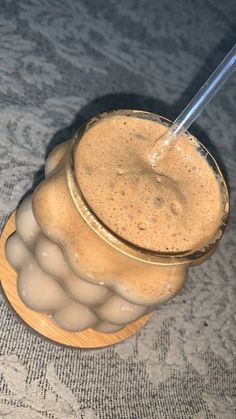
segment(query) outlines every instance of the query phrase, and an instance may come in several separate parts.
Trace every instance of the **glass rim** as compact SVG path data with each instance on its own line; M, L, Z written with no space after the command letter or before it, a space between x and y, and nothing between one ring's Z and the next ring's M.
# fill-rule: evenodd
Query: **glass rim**
M155 121L167 126L171 126L172 121L162 116L150 112L139 110L121 109L102 113L89 120L79 128L72 139L71 151L68 155L66 166L66 173L70 193L77 209L88 226L102 239L118 251L132 258L148 263L160 265L178 264L197 264L208 258L215 250L226 228L229 214L229 194L225 180L221 171L215 159L203 144L193 135L187 131L186 134L194 140L198 146L198 151L205 157L212 168L220 183L224 206L221 224L213 240L209 241L204 247L198 250L183 252L159 252L140 247L126 240L113 231L103 222L102 222L89 205L83 195L76 178L74 167L74 154L80 140L86 131L103 119L118 115L147 119Z

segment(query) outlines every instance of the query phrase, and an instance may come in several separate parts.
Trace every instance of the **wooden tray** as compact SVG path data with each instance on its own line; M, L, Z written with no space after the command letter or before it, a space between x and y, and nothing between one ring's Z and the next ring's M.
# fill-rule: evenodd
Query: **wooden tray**
M7 299L12 307L20 317L26 323L32 328L45 337L57 343L72 347L81 348L99 348L109 346L128 338L134 334L148 321L152 314L151 313L130 324L118 332L114 333L101 333L90 329L80 332L68 332L62 329L58 326L45 314L34 311L25 306L18 296L17 287L17 275L6 259L5 252L5 243L7 239L15 230L15 211L10 217L3 230L0 240L0 279L3 290Z

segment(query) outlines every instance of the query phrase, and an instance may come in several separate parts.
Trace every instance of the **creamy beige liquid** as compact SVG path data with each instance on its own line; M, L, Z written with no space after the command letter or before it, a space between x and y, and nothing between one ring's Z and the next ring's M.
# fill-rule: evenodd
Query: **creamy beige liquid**
M22 202L16 213L16 233L9 238L6 245L7 258L18 274L18 293L23 302L32 309L48 313L65 330L76 331L92 328L105 332L115 332L149 312L156 306L177 294L184 285L191 260L180 263L178 258L171 258L168 263L164 257L157 263L135 258L117 249L101 238L84 219L75 204L68 180L68 168L71 164L71 154L74 153L74 170L83 195L97 216L114 232L128 241L145 248L163 252L182 252L201 248L215 237L221 223L222 209L222 199L218 182L208 163L198 152L195 144L184 137L180 138L167 156L159 163L154 172L149 163L149 153L152 146L164 132L166 127L158 123L147 120L117 115L105 118L86 130L78 146L74 148L72 141L62 144L52 151L47 160L45 169L46 179L42 181L33 194Z
M207 243L215 236L221 222L223 208L220 187L214 173L204 157L197 150L196 141L191 141L185 136L180 137L166 157L156 165L156 169L151 168L148 159L148 154L152 147L165 131L166 127L154 121L126 116L112 116L101 121L86 132L80 142L75 155L76 176L82 192L86 200L100 220L114 232L128 241L141 247L161 252L184 252L202 248Z

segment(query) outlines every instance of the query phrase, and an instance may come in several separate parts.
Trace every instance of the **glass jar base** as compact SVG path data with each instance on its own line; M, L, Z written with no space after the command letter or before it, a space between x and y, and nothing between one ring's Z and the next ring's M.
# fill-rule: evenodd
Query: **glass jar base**
M5 254L5 244L9 236L14 233L16 229L15 224L15 211L8 220L3 230L0 241L0 255L1 279L2 288L10 305L23 321L35 331L44 337L56 343L70 347L85 349L95 349L110 346L128 338L137 332L149 320L152 315L152 313L147 314L136 321L128 325L116 333L104 333L98 332L92 329L87 329L81 332L69 332L64 330L57 326L49 316L44 313L36 312L27 307L21 300L18 295L17 288L17 275L16 273L7 260Z

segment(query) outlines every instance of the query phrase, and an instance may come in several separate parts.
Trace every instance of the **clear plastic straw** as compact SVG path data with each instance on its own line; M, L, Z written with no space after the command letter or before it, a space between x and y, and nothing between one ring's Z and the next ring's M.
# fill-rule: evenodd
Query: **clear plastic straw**
M166 153L175 140L177 136L181 134L188 129L190 125L194 122L206 106L212 99L230 76L236 68L236 43L234 46L218 66L214 72L204 84L178 117L167 132L160 141L157 142L153 149L151 159L154 162L162 158Z

